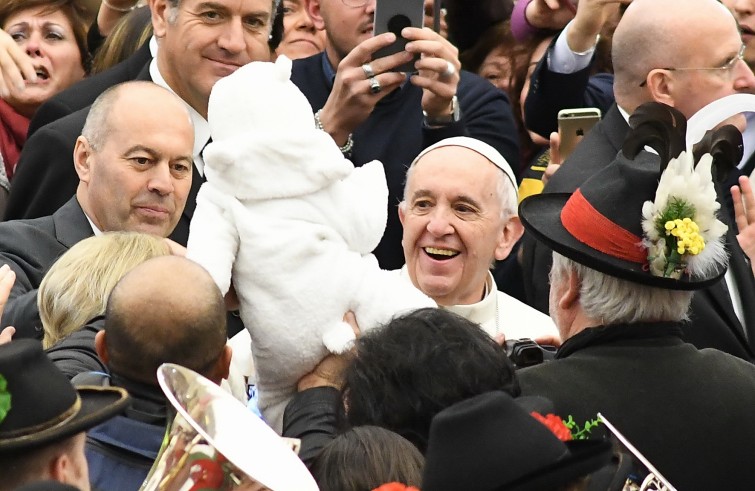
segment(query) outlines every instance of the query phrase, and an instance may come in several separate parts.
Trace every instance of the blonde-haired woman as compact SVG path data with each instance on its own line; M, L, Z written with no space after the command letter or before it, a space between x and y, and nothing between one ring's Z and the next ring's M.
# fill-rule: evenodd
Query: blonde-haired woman
M119 280L134 267L151 258L170 254L170 247L164 239L145 234L130 232L112 232L88 238L76 244L58 259L52 266L41 282L37 300L44 331L43 345L46 350L64 338L81 328L90 320L105 313L107 300L111 291Z

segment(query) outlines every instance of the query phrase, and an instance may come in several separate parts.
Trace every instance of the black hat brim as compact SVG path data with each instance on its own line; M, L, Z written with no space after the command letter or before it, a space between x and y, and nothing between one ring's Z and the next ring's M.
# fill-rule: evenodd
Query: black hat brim
M547 489L553 489L594 472L598 470L610 462L613 454L613 448L611 442L607 440L573 440L565 442L570 452L568 456L549 466L532 473L502 487L497 491L533 491Z
M81 408L75 416L63 424L11 439L0 439L0 453L17 450L37 447L73 436L89 429L124 411L129 402L128 393L124 389L117 387L95 387L84 386L76 388L81 400Z
M581 264L605 274L648 286L676 290L695 290L707 287L720 280L726 271L726 267L722 266L706 278L687 278L677 279L652 275L647 269L645 265L618 259L591 248L578 240L568 232L561 222L561 211L571 195L570 193L546 193L528 197L521 202L519 209L519 216L525 228L538 240L560 254Z

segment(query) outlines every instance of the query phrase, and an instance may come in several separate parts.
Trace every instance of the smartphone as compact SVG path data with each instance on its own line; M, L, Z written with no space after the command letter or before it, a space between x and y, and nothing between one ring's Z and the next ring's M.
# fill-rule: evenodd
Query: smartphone
M560 137L560 143L559 152L562 159L566 159L585 134L601 119L601 111L597 108L574 108L572 109L564 109L558 112L558 130Z
M399 52L404 51L407 40L401 36L401 31L407 27L413 27L422 28L424 20L424 0L377 0L375 9L373 31L373 36L392 31L396 36L396 41L390 45L380 49L373 54L373 59L384 57ZM390 71L405 72L415 72L414 64L420 58L418 53L412 60L404 64L394 67Z

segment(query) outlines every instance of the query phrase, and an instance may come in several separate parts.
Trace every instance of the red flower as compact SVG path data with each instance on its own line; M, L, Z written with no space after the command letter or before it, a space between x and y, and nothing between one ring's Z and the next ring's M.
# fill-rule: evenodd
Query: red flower
M532 412L531 415L551 430L558 439L562 441L568 441L572 440L572 434L570 429L566 426L561 418L553 414L548 414L543 416L537 412Z
M373 491L421 491L417 488L412 486L407 486L404 484L396 482L392 482L390 483L384 484L372 490Z
M223 484L225 479L225 475L221 465L211 459L204 458L193 461L190 469L190 476L194 483L189 491L209 490L220 489Z

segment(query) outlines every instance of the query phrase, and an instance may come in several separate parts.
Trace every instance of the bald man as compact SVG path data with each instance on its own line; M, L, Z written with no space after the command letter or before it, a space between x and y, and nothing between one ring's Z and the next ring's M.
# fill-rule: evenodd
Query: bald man
M74 163L79 179L76 195L51 216L30 220L23 220L0 223L0 264L8 264L17 277L0 321L1 326L13 325L16 329L16 337L33 337L41 339L42 332L37 305L37 289L44 275L54 261L68 249L80 240L105 231L138 231L165 237L171 234L182 214L192 183L193 127L187 109L174 94L150 82L131 82L114 87L103 93L93 105L74 151Z
M731 94L755 89L755 75L741 57L742 40L734 16L717 0L634 0L627 8L615 31L612 43L612 55L615 74L614 93L616 101L604 118L585 138L549 181L543 192L572 193L589 177L614 160L629 129L627 118L640 104L650 101L662 102L679 109L687 118L710 102ZM692 301L690 319L685 331L686 339L699 348L715 348L750 361L755 359L755 281L734 236L730 233L727 237L731 254L730 270L726 279L696 293ZM543 312L548 312L548 275L551 263L551 250L525 234L523 265L528 302Z
M92 377L98 377L97 385L111 385L127 389L132 398L132 403L123 416L116 417L90 431L87 448L90 479L94 489L114 489L114 484L131 483L136 490L146 477L161 444L166 425L172 421L165 397L157 382L156 370L164 362L174 363L192 369L218 384L228 376L232 349L226 345L226 314L224 301L217 286L207 272L193 261L177 256L163 256L148 260L132 270L117 283L108 300L105 328L95 336L95 349L110 371L109 379L99 374L83 374L73 379L74 383L94 384Z
M205 269L188 259L176 256L161 256L146 261L127 273L115 286L108 300L105 327L95 338L95 346L99 356L114 374L145 384L157 385L156 370L162 363L169 362L179 364L202 374L217 383L228 376L231 348L226 346L225 313L224 300L217 286Z

